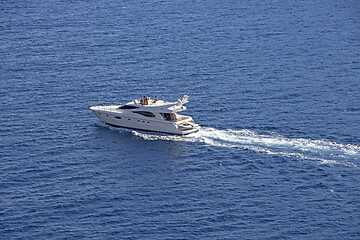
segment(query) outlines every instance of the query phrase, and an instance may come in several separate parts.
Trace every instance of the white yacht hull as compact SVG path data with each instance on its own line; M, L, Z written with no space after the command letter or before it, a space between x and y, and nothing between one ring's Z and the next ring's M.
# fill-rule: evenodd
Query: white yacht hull
M141 116L134 116L134 114L128 114L115 112L113 111L103 110L99 107L94 106L90 108L98 118L101 121L106 124L117 127L121 127L148 131L152 131L173 134L181 135L185 135L199 131L200 126L196 124L192 124L191 128L187 123L187 127L182 127L183 122L177 122L160 120L156 118L145 118Z

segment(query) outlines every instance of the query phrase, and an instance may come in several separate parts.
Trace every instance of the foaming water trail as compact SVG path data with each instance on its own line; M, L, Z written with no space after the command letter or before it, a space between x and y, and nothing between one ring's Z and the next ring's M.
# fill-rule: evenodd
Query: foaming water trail
M184 137L180 136L166 135L133 131L133 134L146 140L184 141L185 142L202 142L211 146L231 148L240 149L244 149L269 155L273 155L284 156L294 158L301 160L317 160L321 163L333 165L344 165L353 167L357 167L360 160L360 146L351 144L341 144L324 140L316 140L301 138L287 138L277 135L270 135L260 134L246 129L240 130L234 130L230 129L224 130L220 130L209 127L205 127L198 132Z

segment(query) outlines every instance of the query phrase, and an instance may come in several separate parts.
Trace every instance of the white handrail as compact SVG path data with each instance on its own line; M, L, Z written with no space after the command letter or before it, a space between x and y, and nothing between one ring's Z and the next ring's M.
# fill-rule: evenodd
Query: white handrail
M87 103L89 103L89 106L95 106L110 105L123 105L122 103L118 103L105 101L92 101Z

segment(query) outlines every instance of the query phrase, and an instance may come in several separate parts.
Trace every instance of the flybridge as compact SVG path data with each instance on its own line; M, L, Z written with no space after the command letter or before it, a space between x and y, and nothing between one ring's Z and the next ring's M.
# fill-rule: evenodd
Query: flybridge
M180 99L176 102L167 102L162 100L158 100L155 96L155 100L148 97L143 97L139 102L138 98L133 101L128 103L120 108L129 108L127 109L134 108L138 108L147 109L152 111L163 112L169 112L167 113L173 112L177 112L181 111L186 110L186 107L182 105L188 102L189 95L184 95L183 99L181 101Z
M183 99L181 101L179 98L177 102L166 102L162 100L158 100L156 96L155 95L155 99L151 99L151 98L146 96L142 97L140 101L137 99L136 98L133 102L127 103L130 104L138 104L146 106L157 106L170 105L174 105L181 106L184 104L188 102L189 95L184 95Z

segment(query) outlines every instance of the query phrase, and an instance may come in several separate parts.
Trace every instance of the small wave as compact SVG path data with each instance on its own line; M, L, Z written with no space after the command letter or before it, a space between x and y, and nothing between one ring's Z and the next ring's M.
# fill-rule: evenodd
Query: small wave
M229 129L225 130L221 130L210 127L204 127L198 132L186 136L166 135L133 131L133 134L146 140L180 141L187 142L202 142L207 145L218 147L232 148L239 149L244 149L269 155L275 155L282 156L304 160L306 159L319 161L320 163L332 165L344 165L352 167L357 167L358 165L350 160L360 160L360 146L351 144L341 144L324 140L316 140L301 138L288 138L277 135L271 135L259 134L253 131L245 129L241 130L235 130Z

